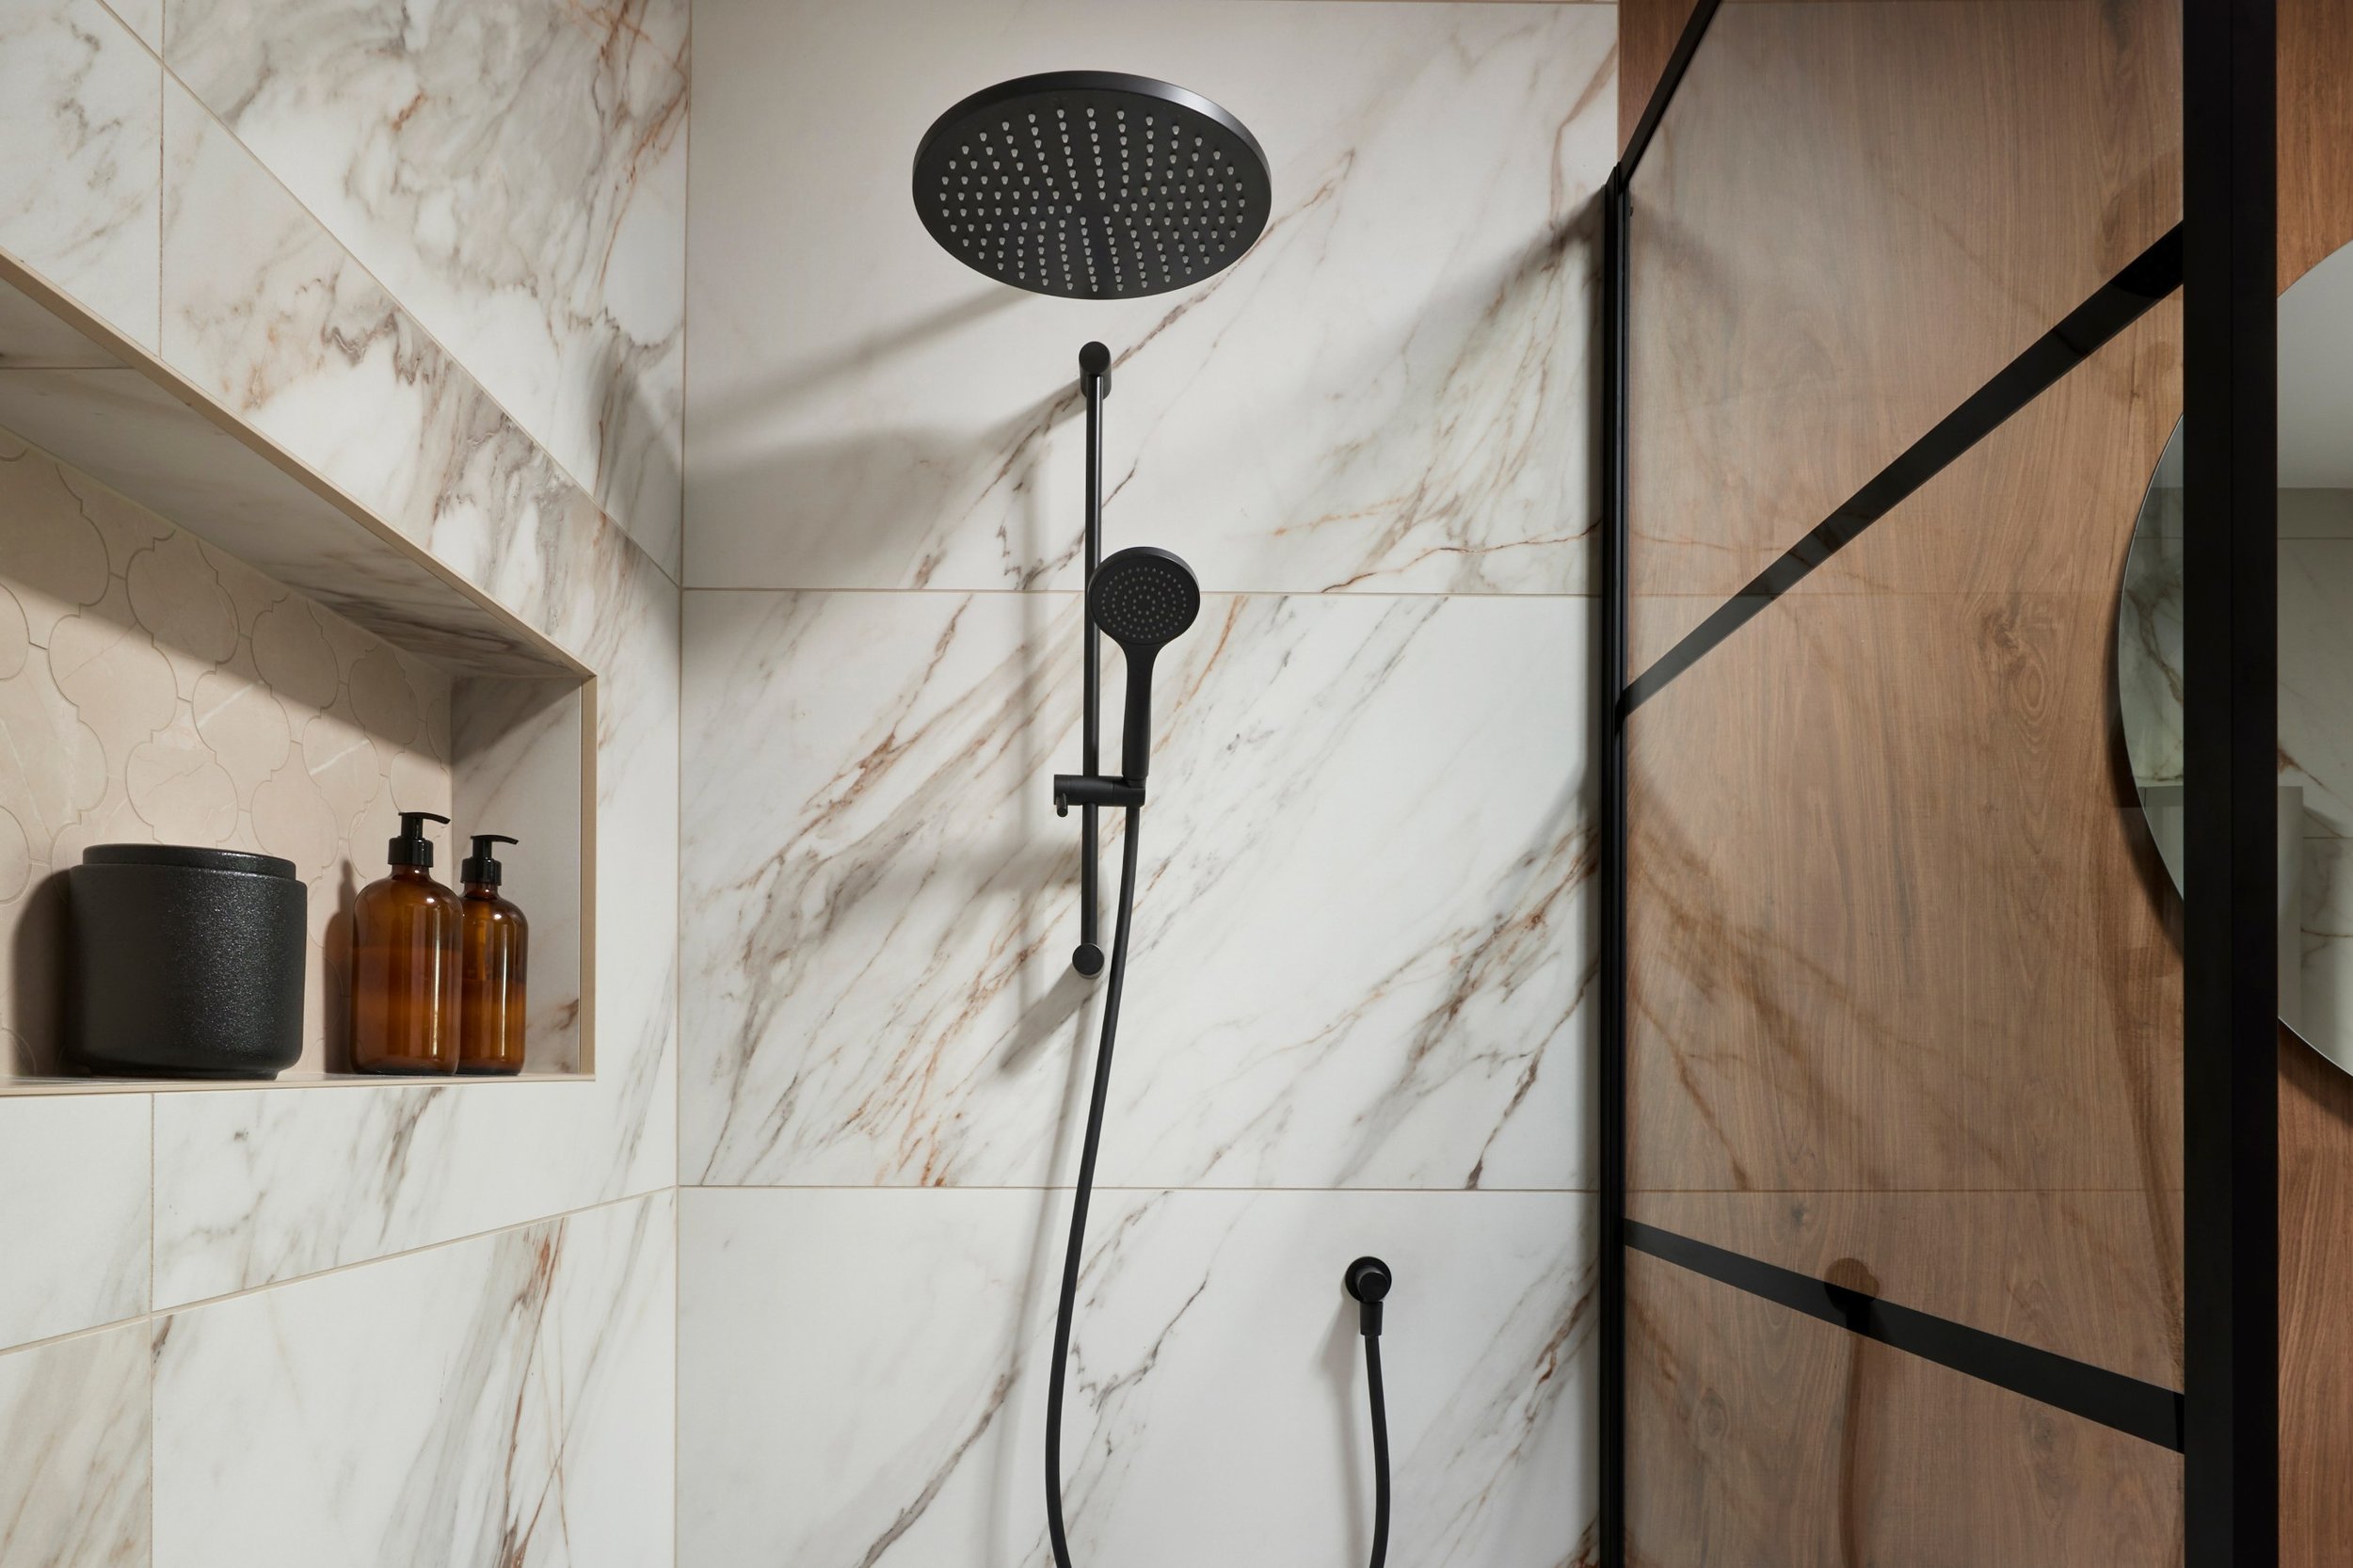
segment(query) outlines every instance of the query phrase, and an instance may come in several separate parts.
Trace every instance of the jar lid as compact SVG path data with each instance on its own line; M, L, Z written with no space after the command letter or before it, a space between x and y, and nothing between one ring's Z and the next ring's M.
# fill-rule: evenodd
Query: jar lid
M166 866L225 872L296 880L296 863L278 856L216 848L162 844L120 843L88 846L83 853L84 865L104 864Z

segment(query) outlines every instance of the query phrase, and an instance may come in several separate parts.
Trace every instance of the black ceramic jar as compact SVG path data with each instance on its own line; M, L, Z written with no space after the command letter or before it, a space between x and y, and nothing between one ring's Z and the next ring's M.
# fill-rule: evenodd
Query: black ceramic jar
M69 1059L83 1071L112 1076L269 1079L298 1059L302 1045L307 891L290 860L236 851L154 844L93 845L69 872L71 920L68 1017Z

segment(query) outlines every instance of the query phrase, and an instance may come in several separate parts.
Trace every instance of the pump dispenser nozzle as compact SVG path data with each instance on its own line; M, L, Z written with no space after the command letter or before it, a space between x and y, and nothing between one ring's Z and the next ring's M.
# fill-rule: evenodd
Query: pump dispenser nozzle
M472 854L463 861L461 868L461 881L468 885L500 886L503 881L503 867L492 846L499 844L519 844L520 840L510 836L488 834L472 835Z
M388 846L388 860L391 865L430 868L435 864L433 843L425 837L422 824L427 820L447 825L451 819L440 814L423 811L405 811L400 813L401 834L391 840Z

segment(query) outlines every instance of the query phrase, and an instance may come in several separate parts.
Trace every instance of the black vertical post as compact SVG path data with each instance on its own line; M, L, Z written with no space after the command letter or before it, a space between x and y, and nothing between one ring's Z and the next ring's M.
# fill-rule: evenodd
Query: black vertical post
M1622 698L1626 680L1626 527L1628 255L1626 184L1623 172L1614 170L1603 192L1602 382L1603 390L1600 675L1598 685L1604 907L1602 922L1598 1107L1599 1210L1597 1244L1600 1356L1598 1398L1598 1559L1601 1568L1621 1568L1625 1560L1625 1177L1626 918L1625 757Z
M2277 728L2275 13L2270 0L2185 0L2185 1560L2189 1568L2271 1568L2278 1560Z

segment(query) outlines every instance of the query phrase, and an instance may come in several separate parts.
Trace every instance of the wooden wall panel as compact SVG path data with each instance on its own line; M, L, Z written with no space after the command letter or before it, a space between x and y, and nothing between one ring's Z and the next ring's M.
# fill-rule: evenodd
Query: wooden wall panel
M1626 146L1696 6L1697 0L1621 0L1618 8L1619 33L1618 112L1620 150Z
M2179 92L2172 8L2091 8L2118 42L2089 70L2073 44L1973 75L1966 47L1909 51L1937 80L1905 85L1906 97L1974 81L1979 130L1859 97L1855 84L1900 82L1855 44L1773 40L1842 10L1888 25L1974 7L1952 5L1801 7L1711 36L1695 90L1668 124L1639 195L1636 497L1637 670L2075 297L2173 216L2180 168L2168 117ZM1895 1160L1918 1172L1949 1171L1984 1156L1964 1134L1896 1112L1914 1140L1847 1139L1892 1078L1929 1085L1945 1069L1911 1054L1918 1016L1892 1005L1902 987L1856 967L1902 944L1865 927L1902 909L1891 880L1838 932L1768 901L1722 901L1711 881L1760 824L1694 799L1693 783L1718 765L1742 779L1764 761L1757 741L1722 732L1759 714L1787 726L1819 719L1755 670L1674 718L1644 710L1674 743L1637 743L1638 792L1682 790L1667 832L1637 826L1652 886L1636 888L1638 1027L1673 1037L1638 1099L1634 1157L1646 1180L1672 1186L1769 1186L1794 1174ZM1652 1192L1633 1201L1657 1222L1806 1269L1876 1259L1891 1296L1941 1298L1965 1320L2131 1370L2179 1352L2147 1332L2177 1297L2178 1208L2092 1279L2064 1272L2085 1194L2037 1197L2071 1217L2027 1224L1997 1292L1958 1280L1936 1254L1885 1240L1939 1228L1886 1208L1984 1201L1967 1196ZM2291 1568L2340 1563L2353 1529L2353 1081L2289 1037L2281 1042L2282 1560ZM1853 1489L1798 1464L1806 1428L1789 1425L1787 1449L1732 1461L1720 1444L1753 1433L1719 1389L1702 1403L1682 1357L1713 1352L1729 1382L1776 1380L1776 1341L1836 1332L1753 1320L1737 1346L1709 1339L1746 1310L1696 1298L1656 1290L1639 1310L1634 1432L1638 1540L1671 1517L1693 1522L1706 1552L1653 1561L1859 1561L1852 1540L1793 1548L1695 1492L1726 1476L1784 1481L1852 1524ZM2353 0L2280 0L2281 287L2353 238ZM2093 559L2121 545L2144 472L2116 472L2178 402L2160 364L2137 392L2076 408L2040 448L2011 453L2017 485L1980 515L1994 529L2027 515L2036 485L2069 490ZM1983 854L2030 868L2086 856L2098 888L2053 887L2140 932L2163 923L2169 895L2139 854L2112 853L2138 833L2121 795L2103 821L2087 774L2071 801L2019 792L1982 822ZM1970 792L1929 781L1913 805L1821 769L1784 816L1819 821L1817 888L1851 875L1857 836L1888 852L1956 853L1961 838L1901 825L1902 814L1952 812ZM1996 619L1979 625L1977 689L2066 727L2090 723L2089 689ZM1778 1023L1785 1070L1832 1098L1801 1113L1785 1083L1732 1095L1721 1048L1696 1023L1715 1007ZM1622 0L1621 122L1630 129L1688 15L1689 0ZM1898 1030L1881 1046L1897 1066L1806 1058L1811 1024L1873 990ZM1923 568L1859 555L1814 592L1887 593ZM2127 1301L2161 1304L2104 1347L2074 1324L2120 1288ZM1872 645L1833 609L1799 647L1852 657ZM2117 994L2158 981L2141 955L2085 971L2086 985ZM2045 1288L2071 1293L2004 1327L1999 1304ZM2178 1141L2145 1107L2162 1071L2140 1063L2141 1137ZM1932 863L1908 861L1909 882L1925 904L1946 888ZM1862 675L1843 722L1868 727L1872 679ZM1950 981L1923 974L1908 988L1924 1007L1950 992ZM1897 1561L1988 1560L1921 1547ZM2038 162L2023 184L2002 162L2007 150ZM1786 1523L1819 1510L1758 1500ZM1970 1094L1966 1071L1932 1092ZM2137 1203L2170 1179L2153 1167ZM2124 1560L2088 1544L2081 1561ZM1638 1281L1667 1266L1635 1259ZM1780 902L1809 885L1793 872Z
M2180 218L2179 11L2172 0L1946 0L1936 4L1730 4L1719 13L1633 183L1630 494L1632 625L1641 650L1662 648L1754 575Z
M2353 5L2346 0L2279 0L2280 207L2279 264L2282 290L2320 261L2353 239Z
M1942 1317L2169 1388L2181 1386L2181 1204L2178 1192L1641 1192L1628 1195L1631 1218L1820 1279L1863 1268L1879 1296L1897 1304L1925 1304Z
M1791 1232L1775 1204L1674 1206L1703 1240L1804 1269L1795 1248L1859 1259L1887 1285L1890 1299L2161 1383L2180 1377L2180 968L2162 876L2110 738L2116 590L2140 493L2178 408L2179 309L2162 305L1633 713L1628 728L1629 934L1628 1170L1638 1217L1658 1193L1778 1193L1805 1208L1806 1226ZM1975 1283L1920 1254L1934 1249L2007 1264ZM2015 1205L1964 1200L1986 1193L2041 1195L2038 1224L2015 1230Z
M2181 1562L2181 1459L2171 1451L2064 1414L1639 1254L1628 1263L1628 1561L1642 1568L2164 1568ZM1867 1288L1870 1281L1849 1265L1839 1282Z
M2142 491L2179 408L2180 314L2155 310L1637 711L1629 724L1629 1210L1669 1229L2158 1384L2181 1378L2181 981L2170 899L2111 736L2116 591ZM1949 0L1949 4L1727 5L1634 186L1632 664L1639 671L2180 218L2179 14L2173 0ZM1638 1257L1629 1504L1638 1560L1665 1565L2178 1561L2179 1458Z
M2337 1568L2353 1549L2353 1080L2283 1031L2280 1090L2281 1568ZM2279 264L2282 290L2353 238L2353 0L2279 0L2280 188Z

